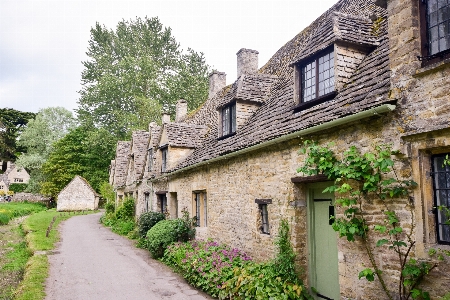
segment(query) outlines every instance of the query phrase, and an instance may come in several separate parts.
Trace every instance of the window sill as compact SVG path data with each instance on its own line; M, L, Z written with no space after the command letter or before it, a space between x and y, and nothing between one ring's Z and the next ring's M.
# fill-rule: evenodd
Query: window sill
M337 93L338 92L334 91L325 95L315 99L307 102L303 102L297 105L293 108L294 112L298 112L302 110L307 109L316 105L323 103L336 97Z
M259 231L260 237L271 238L271 237L270 233L266 233L260 232Z
M428 64L416 70L414 74L411 76L415 77L419 77L430 74L435 72L446 68L450 66L450 58L447 58L431 64Z
M236 133L237 132L233 132L233 133L225 135L222 136L217 138L217 140L222 140L235 135Z

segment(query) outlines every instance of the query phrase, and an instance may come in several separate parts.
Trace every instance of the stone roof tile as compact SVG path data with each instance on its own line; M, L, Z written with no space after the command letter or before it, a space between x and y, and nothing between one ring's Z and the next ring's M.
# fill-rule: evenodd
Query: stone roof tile
M180 147L195 148L201 145L203 139L205 135L208 131L208 127L204 125L199 125L183 123L170 123L163 125L165 127L169 145L175 147Z

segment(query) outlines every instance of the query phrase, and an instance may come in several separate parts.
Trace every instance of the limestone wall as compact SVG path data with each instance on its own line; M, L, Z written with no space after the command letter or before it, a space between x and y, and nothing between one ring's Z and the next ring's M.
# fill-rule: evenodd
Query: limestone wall
M75 177L59 194L57 200L57 211L65 211L88 210L94 210L98 208L98 198L95 194L91 187L83 180L79 177Z

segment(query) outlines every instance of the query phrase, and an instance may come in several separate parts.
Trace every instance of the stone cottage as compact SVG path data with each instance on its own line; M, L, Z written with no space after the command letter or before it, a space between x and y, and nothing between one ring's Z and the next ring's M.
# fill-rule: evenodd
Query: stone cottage
M149 126L145 165L139 164L145 170L137 172L125 167L134 157L129 142L119 142L116 158L111 167L111 177L119 198L125 191L137 198L137 214L150 210L167 212L176 218L184 207L197 219L197 238L210 238L244 250L259 261L272 258L275 252L274 241L281 218L288 219L292 230L292 241L299 258L307 285L314 287L327 299L385 299L379 281L369 282L358 278L358 273L370 264L362 245L339 239L329 224L330 211L335 195L322 193L323 189L331 184L324 176L306 177L296 171L305 161L305 156L298 153L302 139L312 139L323 145L334 141L333 151L341 153L354 144L362 151L369 150L377 143L387 143L403 153L399 175L406 180L414 180L418 185L411 196L396 201L396 209L415 244L411 255L418 259L427 259L430 247L450 250L450 227L443 212L436 209L439 205L450 206L449 186L450 170L442 165L443 159L450 154L450 34L448 30L450 5L447 1L421 0L341 0L286 44L263 66L259 68L258 51L242 48L237 54L238 78L230 85L226 85L225 74L217 71L210 74L210 91L208 99L196 112L187 115L184 100L179 100L174 123L164 114L161 127L153 123ZM434 298L449 291L450 265L448 259L431 272L425 286ZM374 258L388 276L387 289L397 290L398 269L393 251L377 251ZM374 204L369 211L374 219L384 219L384 206Z
M23 183L25 184L29 182L30 176L26 170L17 166L11 161L0 161L0 189L6 193L9 191L10 184L15 183Z
M98 209L99 195L95 191L83 177L76 175L68 185L58 194L57 199L57 211L73 211L90 210L94 210Z

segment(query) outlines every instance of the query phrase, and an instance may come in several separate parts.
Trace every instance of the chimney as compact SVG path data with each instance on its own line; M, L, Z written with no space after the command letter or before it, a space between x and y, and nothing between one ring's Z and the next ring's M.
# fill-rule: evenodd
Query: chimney
M188 105L186 100L182 99L181 99L177 101L176 105L176 109L175 122L179 122L187 115Z
M156 122L151 122L149 123L148 132L150 132L151 133L153 128L157 126Z
M237 53L237 78L239 78L242 74L249 73L256 73L258 70L258 56L259 52L255 50L248 49L242 48Z
M167 112L163 112L162 115L162 124L165 124L170 123L170 114Z
M226 86L226 75L224 72L220 72L215 70L209 75L209 93L208 98L210 98L214 96L217 92Z

